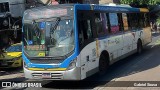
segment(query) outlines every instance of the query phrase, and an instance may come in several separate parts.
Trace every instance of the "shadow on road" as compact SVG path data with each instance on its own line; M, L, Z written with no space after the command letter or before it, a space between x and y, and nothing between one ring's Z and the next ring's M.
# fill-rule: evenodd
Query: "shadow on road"
M99 75L94 75L84 80L80 81L61 81L51 82L43 86L43 88L47 88L62 89L92 89L98 86L99 87L103 86L107 83L116 78L122 77L130 75L153 68L158 66L159 64L160 66L160 62L159 58L154 58L156 59L152 58L160 55L159 54L157 50L158 48L160 51L160 46L156 46L151 49L150 50L151 46L149 46L145 49L144 49L143 53L140 55L135 54L124 59L112 65L108 70L106 75L99 77L97 76ZM151 55L149 57L145 57L147 55ZM145 56L143 57L139 57L141 56ZM156 63L154 62L155 60L156 62ZM153 52L155 53L152 53Z
M23 68L22 67L18 67L16 68L0 68L0 76L7 75L14 74L18 73L23 72Z
M62 81L52 82L47 84L43 86L43 88L47 88L62 89L93 89L93 88L98 86L102 86L106 84L106 80L105 82L99 81L88 81L84 80L82 81Z
M51 82L47 84L43 85L43 88L66 89L92 89L98 86L99 87L106 85L106 83L111 82L109 81L114 81L114 79L122 77L131 75L137 73L154 68L160 65L160 62L159 57L160 59L159 53L160 49L160 45L156 45L153 47L152 45L148 45L144 50L142 54L139 55L135 54L132 55L124 59L119 61L112 65L111 65L106 74L106 75L99 77L96 75L94 75L84 80L80 81L63 81ZM152 36L156 37L160 35L160 34L155 34Z

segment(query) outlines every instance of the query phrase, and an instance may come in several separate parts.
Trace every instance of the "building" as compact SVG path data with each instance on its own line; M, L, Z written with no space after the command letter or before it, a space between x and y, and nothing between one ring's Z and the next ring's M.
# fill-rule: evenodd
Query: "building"
M99 4L103 4L114 3L119 4L120 2L120 0L99 0Z
M68 3L76 3L89 4L102 4L115 3L120 3L120 0L55 0L57 1L61 4ZM53 0L36 0L41 3L46 3L51 1ZM27 0L33 2L35 1L32 0Z

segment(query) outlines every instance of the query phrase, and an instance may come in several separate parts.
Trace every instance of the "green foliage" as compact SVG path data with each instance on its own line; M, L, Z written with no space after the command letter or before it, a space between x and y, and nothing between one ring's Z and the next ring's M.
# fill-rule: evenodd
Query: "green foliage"
M120 3L123 4L133 4L134 3L140 5L146 4L147 5L155 5L160 4L160 0L120 0Z
M158 20L156 22L160 24L160 17L156 19Z

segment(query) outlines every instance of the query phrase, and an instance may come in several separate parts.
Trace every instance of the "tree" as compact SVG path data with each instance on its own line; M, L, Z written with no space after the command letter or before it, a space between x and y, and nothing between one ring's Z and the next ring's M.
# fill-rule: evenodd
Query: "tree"
M160 0L120 0L120 3L123 4L134 4L135 3L139 5L145 5L143 4L150 5L155 5L160 4Z

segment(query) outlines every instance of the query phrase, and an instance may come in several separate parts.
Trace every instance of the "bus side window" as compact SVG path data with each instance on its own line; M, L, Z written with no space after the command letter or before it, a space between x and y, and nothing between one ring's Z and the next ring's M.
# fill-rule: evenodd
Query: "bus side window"
M129 13L128 15L129 17L129 21L127 21L131 24L129 24L131 29L134 30L138 27L139 27L139 22L138 17L136 13Z
M123 13L117 13L118 19L119 31L123 31L124 29L123 21L122 14Z
M126 13L122 13L122 19L123 23L124 31L128 31L129 29L129 27L127 15Z
M92 30L91 25L91 20L87 19L83 19L85 20L78 20L78 24L79 36L79 40L80 44L85 43L83 42L89 39L93 38Z
M83 19L82 24L83 29L82 30L84 39L86 40L92 38L91 25L91 21L89 20L84 20Z
M109 17L107 13L95 13L95 19L94 17L95 21L95 27L98 34L98 36L103 36L109 33L110 28L109 25L110 27L109 21L108 17L109 19Z
M132 31L134 25L133 24L133 20L132 13L128 13L127 16L128 14L128 21L129 27Z
M86 28L87 32L88 39L91 38L92 38L92 34L91 27L91 21L90 20L86 20L87 24L87 30Z
M82 21L80 20L78 20L78 26L79 38L79 42L81 45L84 41L84 38L83 35L84 37L83 32L83 28Z
M99 13L95 13L95 17L94 20L96 28L96 29L98 36L105 34L103 28L101 27L103 27L102 23L103 25L102 20L102 15L104 14Z
M77 20L78 18L78 31L79 45L81 50L85 45L86 45L90 43L94 40L95 35L93 34L95 34L94 25L95 27L94 22L93 15L93 11L78 11L77 18L78 16Z
M138 22L139 26L138 24L139 28L143 28L144 26L144 14L142 13L137 13L138 18Z
M114 34L118 32L119 32L120 27L119 26L118 18L117 13L109 13L109 19L110 23L111 33Z
M103 19L103 28L106 34L108 34L110 31L110 27L108 26L110 26L109 22L109 18L108 13L104 13L103 16L104 14Z
M135 27L138 28L142 26L138 24L140 24L140 21L138 13L135 13L135 18L134 16L135 22Z

